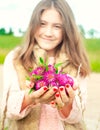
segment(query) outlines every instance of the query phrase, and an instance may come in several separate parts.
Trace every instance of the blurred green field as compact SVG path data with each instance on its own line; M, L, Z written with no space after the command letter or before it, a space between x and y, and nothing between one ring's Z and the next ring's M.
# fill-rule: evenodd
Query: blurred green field
M91 67L91 70L94 72L100 72L100 39L85 39L85 45L89 59Z
M3 64L4 62L5 57L9 52L11 50L17 46L21 44L22 38L22 37L6 36L0 36L0 64Z
M100 72L100 39L85 39L84 41L88 56L90 61L91 69L93 72ZM8 52L17 46L21 44L22 40L22 37L6 36L0 36L0 64L3 64L4 62L5 57L8 53Z

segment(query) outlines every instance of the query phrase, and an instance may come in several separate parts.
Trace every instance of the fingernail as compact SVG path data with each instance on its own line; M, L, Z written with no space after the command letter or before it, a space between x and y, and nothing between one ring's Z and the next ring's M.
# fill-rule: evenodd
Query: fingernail
M59 87L60 91L63 91L65 89L63 87Z
M55 87L53 89L54 92L57 92L58 89Z
M57 94L54 96L59 97L60 96L59 93L55 93Z
M78 87L74 86L73 87L72 86L73 90L77 90Z
M51 101L51 104L54 105L56 103L53 101Z
M31 89L34 85L34 82L31 82L30 85Z
M43 88L45 92L48 88L46 87L45 87Z
M66 84L65 87L68 88L71 86L68 84Z

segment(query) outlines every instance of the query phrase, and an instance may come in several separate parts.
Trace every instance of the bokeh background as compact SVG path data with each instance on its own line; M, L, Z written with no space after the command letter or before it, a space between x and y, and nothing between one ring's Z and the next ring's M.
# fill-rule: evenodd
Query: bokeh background
M69 4L71 7L75 17L77 26L79 27L80 32L82 35L84 43L90 63L91 67L91 74L89 78L88 85L88 91L87 106L84 118L85 118L86 123L87 127L88 130L100 130L100 93L99 95L100 89L100 17L99 13L100 11L100 7L99 0L66 0ZM33 10L37 4L40 0L35 0L37 1L31 0L20 0L0 0L0 104L1 102L2 97L3 81L3 65L5 58L5 57L12 49L21 44L25 32L28 26L31 15Z

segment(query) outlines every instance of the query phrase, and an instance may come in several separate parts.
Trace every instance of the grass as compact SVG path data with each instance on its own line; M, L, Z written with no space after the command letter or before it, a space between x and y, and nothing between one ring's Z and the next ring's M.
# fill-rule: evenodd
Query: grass
M21 44L22 37L6 36L0 36L0 64L3 64L4 62L5 57L9 52L10 51L17 46Z
M85 45L89 59L90 60L91 70L94 72L100 72L100 39L86 39L85 41Z
M22 37L17 37L11 36L7 35L9 36L0 36L0 48L3 49L10 50L19 44L20 44L20 43L22 39Z
M100 72L100 39L85 39L85 41L84 41L88 56L90 61L91 69L93 72ZM6 36L0 36L0 64L3 64L4 62L5 57L8 53L8 52L17 46L20 45L21 41L22 41L22 37Z

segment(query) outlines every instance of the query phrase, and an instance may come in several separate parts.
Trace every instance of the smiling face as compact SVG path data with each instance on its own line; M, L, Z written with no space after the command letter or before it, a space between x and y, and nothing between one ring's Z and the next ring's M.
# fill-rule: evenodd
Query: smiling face
M63 35L62 22L61 15L53 8L45 10L44 10L41 16L40 21L40 25L37 30L35 34L35 38L38 44L41 48L45 50L52 55L54 55L55 50L57 46L61 43Z

